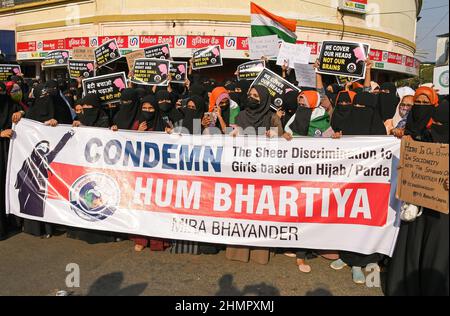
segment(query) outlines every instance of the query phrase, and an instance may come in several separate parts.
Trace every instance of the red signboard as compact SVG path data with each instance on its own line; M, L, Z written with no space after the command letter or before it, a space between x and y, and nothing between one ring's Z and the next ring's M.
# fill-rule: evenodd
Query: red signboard
M139 47L141 48L145 48L157 45L164 44L169 44L170 48L174 48L174 36L158 35L150 35L148 36L140 36L139 43Z
M202 48L210 46L220 45L221 48L224 49L224 37L222 36L188 36L187 39L187 48L194 49Z
M89 37L76 37L72 38L66 38L65 41L66 49L72 50L73 48L84 47L89 47L90 40Z
M34 52L37 50L36 41L31 41L29 42L18 42L17 45L17 52Z
M406 61L405 66L410 67L414 67L415 65L415 59L412 57L406 57Z
M58 39L54 40L47 40L43 41L43 51L50 51L62 49L65 49L65 39Z
M397 65L401 65L403 64L402 59L402 55L400 54L389 52L388 55L388 63L397 64Z
M119 48L124 49L129 48L128 36L100 36L102 37L98 37L99 45L100 46L109 41L110 40L116 39Z
M319 48L319 43L317 42L301 41L297 41L297 44L302 44L300 45L306 44L306 46L311 48L311 54L314 55L318 55L320 53Z
M249 50L249 42L248 37L238 37L237 40L237 44L236 46L237 50Z
M383 52L380 50L371 49L370 53L369 55L371 60L375 62L381 62L382 60Z

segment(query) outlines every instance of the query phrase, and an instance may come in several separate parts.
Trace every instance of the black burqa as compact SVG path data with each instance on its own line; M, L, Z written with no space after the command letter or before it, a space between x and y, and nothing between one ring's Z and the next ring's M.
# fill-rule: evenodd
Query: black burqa
M70 105L63 95L61 91L57 82L52 80L46 83L45 86L53 102L55 119L57 120L59 124L72 124L73 122L72 114Z
M270 107L271 101L268 89L265 86L257 85L252 88L256 89L260 98L259 106L257 108L253 109L249 106L246 107L244 111L239 114L236 120L236 125L243 129L254 128L257 133L259 128L265 128L267 132L271 127L271 121L273 114Z
M202 133L201 132L201 120L203 116L204 112L205 104L204 99L199 96L191 96L187 101L187 103L192 102L195 104L195 109L188 108L187 106L180 110L183 117L181 124L182 127L187 130L190 134L194 134L194 124L196 120L199 125L198 132Z
M352 95L355 93L347 91L344 91L339 93L337 97L335 107L332 116L331 121L331 125L334 131L339 132L344 130L348 123L348 119L350 116L352 108L351 104L353 103L353 99ZM342 105L343 102L350 103L347 105Z
M283 96L283 103L282 108L285 114L282 119L283 128L285 128L287 124L297 111L298 105L298 92L296 91L290 91Z
M9 147L10 139L4 138L0 138L0 208L0 240L6 237L8 230L8 220L6 214L6 197L5 193L6 187L5 187L7 171ZM0 130L6 130L12 128L12 115L16 112L20 110L19 106L13 102L6 92L6 85L0 82Z
M183 119L183 115L175 108L174 101L171 94L165 90L161 90L156 93L155 98L156 96L156 102L158 103L158 107L160 114L164 121L169 123L167 127L170 125L174 126ZM167 101L161 104L163 101Z
M141 104L141 108L138 115L139 120L139 124L146 122L147 124L148 131L161 132L165 132L165 123L162 118L160 111L157 105L156 98L152 95L147 95L142 99ZM148 112L142 111L142 106L146 103L151 104L155 110L154 112Z
M388 93L380 92L378 96L378 105L379 113L383 122L390 119L395 115L397 107L400 101L400 100L397 94L397 89L394 83L389 82L383 83L380 87L380 91L384 90L389 91Z
M108 115L104 112L100 105L100 103L97 94L87 94L81 101L80 99L80 104L85 105L89 105L93 108L84 108L82 112L78 116L79 120L83 126L91 127L108 128L110 127Z
M353 102L350 113L344 125L343 132L344 135L386 135L387 133L384 124L376 110L377 102L376 96L368 92L364 92L356 95Z
M385 294L389 296L449 296L449 215L438 212L430 209L424 208L422 215L412 222L402 222L394 254L387 267ZM441 102L432 115L434 124L420 136L420 141L449 144L448 102Z
M427 127L430 121L435 110L435 107L432 105L421 105L416 104L412 108L408 116L405 128L405 135L410 135L415 139L421 141L426 134Z
M138 116L139 112L139 108L140 104L138 92L134 89L129 88L122 90L121 97L121 102L119 108L119 110L115 116L113 120L114 125L115 125L120 129L129 130L133 130L135 126L134 126Z
M52 97L48 95L47 90L43 84L39 84L33 91L34 101L32 105L25 115L25 118L29 119L43 123L52 119L56 119L55 112L54 102Z

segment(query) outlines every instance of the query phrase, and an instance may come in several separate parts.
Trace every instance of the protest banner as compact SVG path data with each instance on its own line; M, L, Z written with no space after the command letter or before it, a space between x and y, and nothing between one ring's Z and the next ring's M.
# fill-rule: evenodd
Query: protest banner
M218 67L222 66L223 64L220 46L219 45L215 46L211 46L194 51L193 56L193 69L195 70L207 68Z
M128 67L130 71L134 71L133 70L135 62L136 59L140 59L145 58L144 50L138 50L140 51L136 51L126 54L125 56L127 61Z
M350 77L342 76L336 76L337 83L341 86L345 86L346 84L351 83L358 80Z
M259 75L264 68L265 68L266 64L264 60L258 60L254 61L251 61L243 64L238 67L237 72L237 77L238 81L245 80L255 80Z
M413 204L448 214L449 212L449 192L445 190L444 183L449 177L449 144L440 144L419 142L403 137L401 147L401 157L398 183L397 196L400 200Z
M256 59L254 60L260 59L264 57L270 58L278 56L280 45L279 43L280 41L277 35L272 35L268 36L255 37L249 38L250 55L250 59Z
M399 202L395 200L396 173L399 156L400 141L392 137L351 137L339 140L319 138L296 138L290 142L253 136L232 138L219 135L204 136L156 133L152 134L126 131L113 132L99 128L73 128L69 126L50 127L24 118L14 128L16 137L12 140L6 185L7 211L19 217L67 226L160 238L244 246L343 250L365 254L380 253L390 256L393 252L399 228L396 221ZM37 148L47 147L41 162L29 158ZM35 164L45 166L45 172L30 172ZM38 183L39 187L35 188L31 183Z
M133 75L131 81L136 84L167 86L169 81L169 75L170 61L161 59L149 59L145 58L143 59L136 59L135 64L133 68Z
M77 48L73 48L71 56L72 59L77 60L95 60L95 48L91 47L75 47Z
M170 64L170 70L169 70L171 78L171 82L176 83L184 84L187 79L188 79L187 74L187 68L188 70L187 62L179 62L171 61Z
M67 50L56 50L48 53L42 65L44 67L42 68L59 67L67 67L70 55L69 51Z
M77 60L70 59L68 64L69 74L71 79L75 79L83 77L84 78L90 78L95 77L96 72L95 69L95 62L93 61Z
M301 92L299 88L284 79L273 72L266 68L265 68L253 83L252 86L259 85L265 86L269 91L271 98L272 105L274 109L278 109L282 107L283 103L283 96L290 91L296 91L299 93Z
M369 45L360 43L336 41L323 41L322 48L319 58L319 67L317 70L318 73L332 75L337 75L361 79L365 78L366 65L366 61L369 55L370 49Z
M284 42L281 45L277 59L277 65L282 66L287 62L289 69L294 69L296 64L309 64L311 56L311 52L312 48L305 45L292 44Z
M121 53L118 45L117 44L116 39L112 39L112 40L106 42L102 45L95 49L95 59L96 63L99 68L107 65L121 58Z
M17 76L21 74L21 69L20 65L6 64L0 64L0 82L7 82L11 75L12 76Z
M316 74L315 70L312 65L308 64L299 64L295 63L295 71L296 79L298 82L298 86L301 87L311 87L316 88Z
M83 91L84 95L89 94L97 94L100 100L102 105L120 102L121 91L127 87L127 82L125 72L120 72L122 73L117 73L85 79L82 81Z
M168 43L149 47L145 49L144 48L144 52L145 58L154 59L160 59L169 60L171 57L170 49L170 45Z

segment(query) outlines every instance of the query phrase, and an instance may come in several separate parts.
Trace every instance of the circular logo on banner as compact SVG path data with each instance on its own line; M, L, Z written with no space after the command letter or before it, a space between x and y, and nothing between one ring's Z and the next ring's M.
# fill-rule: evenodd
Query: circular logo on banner
M277 98L276 100L275 98L274 105L279 108L280 107L282 106L283 102L284 101L280 98Z
M59 64L63 64L64 63L64 59L59 59L58 62Z
M355 63L350 63L347 67L347 71L351 73L354 73L357 69L357 67Z
M71 208L77 216L86 221L93 222L102 221L113 215L116 211L120 203L120 190L116 181L108 175L100 173L93 173L84 175L75 181L70 190L69 197Z
M178 73L175 77L177 81L178 79L178 81L182 79L182 76L179 74Z
M111 53L110 54L110 58L114 59L116 56L117 55L113 52Z
M162 79L160 75L156 75L154 78L154 81L157 83L161 82Z
M449 71L447 70L442 73L439 78L439 84L443 87L449 87Z
M88 78L90 75L90 73L88 72L84 72L83 75L84 78Z
M212 58L211 60L211 64L216 64L217 63L217 59L216 58Z

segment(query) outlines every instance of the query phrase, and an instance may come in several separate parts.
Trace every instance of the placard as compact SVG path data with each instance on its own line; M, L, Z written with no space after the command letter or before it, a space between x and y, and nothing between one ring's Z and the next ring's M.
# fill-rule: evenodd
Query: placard
M90 78L95 77L96 72L95 69L95 62L93 61L79 60L69 60L69 66L68 64L69 74L71 79L84 78Z
M173 83L177 83L184 84L187 79L187 68L188 70L187 62L177 62L171 61L170 64L170 70L169 70L171 78L171 82Z
M133 68L133 75L131 81L136 84L167 86L169 79L169 75L170 61L161 59L149 59L145 58L143 59L136 59L135 64Z
M56 50L48 53L47 56L42 64L43 68L56 67L67 67L70 55L69 51L67 50Z
M250 49L249 51L251 59L260 59L263 57L267 57L269 58L278 56L280 45L279 43L280 41L277 35L272 35L268 36L256 37L249 38L249 45Z
M125 71L120 73L117 73L101 76L86 79L82 81L84 95L89 94L97 94L100 100L102 105L120 102L121 91L127 87L127 83Z
M211 46L194 51L193 56L193 69L195 70L207 68L218 67L222 66L223 64L221 52L221 49L219 45L215 46Z
M398 179L397 198L403 201L434 210L447 214L449 213L449 192L445 190L444 183L449 177L449 145L432 143L419 142L406 138L402 138L400 170L398 174Z
M17 76L21 74L21 68L19 65L5 64L0 64L0 82L4 82L8 80L10 76Z
M73 48L71 56L73 60L95 60L95 48L91 47L75 47L77 48Z
M308 64L299 64L295 63L295 69L296 79L298 82L298 86L301 87L311 87L316 88L316 75L315 70L312 65Z
M126 54L125 56L127 61L128 67L130 71L133 71L134 64L136 59L146 58L145 57L144 50L138 50L140 51L136 51Z
M272 105L276 108L281 108L283 104L283 96L287 93L291 91L297 91L299 94L301 91L299 88L287 81L273 72L266 68L260 73L257 79L253 82L252 87L256 85L260 85L264 86L268 88L271 99Z
M237 77L238 81L245 80L254 80L258 77L262 70L264 70L265 66L265 61L263 60L254 60L256 61L251 61L243 64L238 67L237 72Z
M169 60L171 57L170 49L170 45L168 43L154 46L144 49L144 52L145 58L152 59L158 59Z
M121 58L121 53L118 45L116 39L112 39L112 40L106 42L102 45L95 49L95 57L96 63L99 68L109 64Z
M361 79L365 79L366 65L366 61L369 55L370 50L370 46L366 44L350 42L336 41L323 41L322 48L319 59L320 66L317 70L318 73L332 75L338 75Z
M441 95L449 95L449 67L448 65L446 66L436 67L434 70L434 83L435 89L436 89L440 90L437 92Z
M304 45L292 44L284 42L281 45L277 59L277 65L282 66L287 62L289 68L294 69L296 64L309 64L311 56L311 47Z

